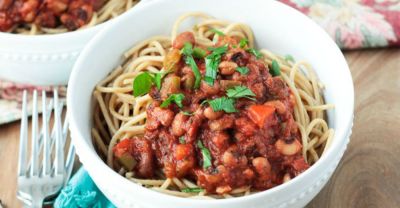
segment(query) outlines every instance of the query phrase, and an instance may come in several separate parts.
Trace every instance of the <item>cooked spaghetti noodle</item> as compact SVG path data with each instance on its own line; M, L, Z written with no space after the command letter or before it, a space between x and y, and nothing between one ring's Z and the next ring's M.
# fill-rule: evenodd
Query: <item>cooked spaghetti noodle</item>
M99 154L107 163L110 167L126 177L133 182L160 192L177 196L204 199L226 198L247 195L255 191L251 186L236 187L230 191L226 191L222 194L209 193L202 189L194 193L188 193L183 190L198 188L198 184L190 178L182 178L176 177L168 178L163 171L158 170L152 179L136 178L134 172L125 169L114 157L114 148L117 143L126 139L144 135L148 116L146 111L154 101L149 94L135 97L132 92L132 84L135 78L144 71L155 73L168 71L163 66L163 62L172 46L173 42L178 36L181 23L188 18L196 18L200 21L190 30L194 35L197 46L205 48L215 46L221 35L218 30L227 36L248 40L248 48L254 48L253 34L249 26L239 23L233 23L216 19L202 13L189 13L178 18L173 26L171 36L156 36L139 43L124 54L125 61L96 86L94 91L95 105L93 116L93 123L92 134L93 140ZM311 66L305 61L296 62L291 58L284 58L265 49L259 50L263 55L261 59L270 69L275 61L279 64L281 72L280 76L289 88L295 102L293 116L298 128L302 147L301 153L308 165L314 164L329 146L334 133L333 129L329 128L325 118L325 110L333 108L332 104L325 104L322 94L324 86L318 80ZM286 182L292 178L289 174L284 174L282 181Z

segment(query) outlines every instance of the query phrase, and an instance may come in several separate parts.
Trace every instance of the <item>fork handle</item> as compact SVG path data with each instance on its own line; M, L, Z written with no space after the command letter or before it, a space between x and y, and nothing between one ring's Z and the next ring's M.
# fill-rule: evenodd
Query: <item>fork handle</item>
M33 201L32 202L31 208L42 208L43 206L43 199L37 199Z

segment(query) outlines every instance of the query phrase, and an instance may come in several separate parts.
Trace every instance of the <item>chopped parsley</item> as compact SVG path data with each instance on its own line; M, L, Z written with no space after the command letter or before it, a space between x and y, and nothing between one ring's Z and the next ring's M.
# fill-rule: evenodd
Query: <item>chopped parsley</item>
M195 78L195 82L194 87L195 89L199 88L201 80L201 74L197 65L193 57L193 47L191 43L187 42L184 45L184 46L181 51L181 53L185 55L185 63L190 66L194 74Z
M295 59L292 57L294 56L292 56L288 54L288 55L285 56L285 61L288 62L295 62Z
M189 116L193 115L195 113L193 113L186 111L182 111L182 114Z
M237 111L234 105L235 104L234 99L230 98L223 96L225 97L222 97L211 100L208 101L209 104L214 111L215 112L220 111L224 111L227 113L232 113L237 112Z
M213 52L205 58L206 70L205 76L204 79L206 83L212 86L214 83L215 78L216 80L218 68L221 58L222 54L226 53L228 46L226 45L223 46L215 48L210 47L209 50L211 50Z
M192 56L193 52L193 47L191 43L190 42L186 42L181 50L182 51L180 52L186 56Z
M243 48L247 46L248 44L248 39L244 38L242 38L239 43L240 48Z
M244 86L236 86L227 90L227 96L230 98L247 98L253 100L255 100L254 96L256 95L248 88Z
M269 71L272 76L279 76L280 74L280 68L279 64L276 60L272 60L271 69Z
M178 94L172 94L165 100L164 100L160 106L162 108L168 107L172 102L173 102L178 105L178 107L182 108L183 106L182 102L185 97L184 94L180 93Z
M144 72L136 76L136 77L133 82L133 94L135 97L143 95L148 93L150 90L153 83L153 77L148 72Z
M245 75L248 74L249 70L247 67L237 67L235 70L239 72L241 75Z
M212 164L211 165L211 160L212 160L210 151L205 147L204 146L202 142L200 141L202 140L198 140L197 145L198 147L201 151L203 158L203 168L205 169L211 166Z
M259 51L253 48L249 48L248 50L247 48L247 52L248 52L254 55L254 57L255 55L257 59L259 59L263 57L263 54Z
M193 57L196 58L204 58L206 56L207 52L203 49L196 47L193 49Z
M166 74L170 73L170 71L165 71L167 72L161 72L155 73L154 78L154 83L159 91L161 88L162 79L163 79Z
M212 32L220 36L225 36L225 34L221 31L217 29L214 28L210 30Z
M204 191L204 189L197 187L193 188L183 188L181 191L185 193L199 193Z
M182 144L186 144L185 138L186 137L182 136L180 137L179 138L179 143Z

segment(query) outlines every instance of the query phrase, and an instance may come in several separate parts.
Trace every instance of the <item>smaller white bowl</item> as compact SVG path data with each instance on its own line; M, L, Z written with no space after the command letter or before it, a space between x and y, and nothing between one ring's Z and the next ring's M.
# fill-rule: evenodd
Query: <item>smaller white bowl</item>
M68 83L69 78L73 65L82 49L90 40L94 36L104 27L116 21L119 17L117 17L90 28L58 34L46 35L23 35L0 32L0 79L3 79L20 83L25 83L37 85L64 85ZM148 0L142 0L130 10L133 10ZM123 16L124 14L119 15Z
M103 193L118 207L153 208L218 208L225 207L234 208L299 207L304 207L324 186L337 166L347 146L351 132L353 118L354 94L352 78L346 62L340 50L327 34L322 29L309 19L295 10L276 1L256 0L249 1L245 0L201 0L155 0L131 11L100 32L83 50L74 67L69 84L68 93L68 113L73 144L84 167ZM321 81L326 87L325 97L327 103L335 104L335 109L328 111L329 124L336 132L329 148L320 160L303 173L286 183L265 191L237 198L214 200L201 200L180 198L156 192L131 182L108 167L100 158L95 151L91 138L92 116L92 93L95 85L110 73L122 60L123 53L137 43L152 36L170 34L173 23L179 15L192 11L201 11L218 18L248 24L253 30L258 48L266 48L277 53L293 55L296 59L305 60L311 63Z

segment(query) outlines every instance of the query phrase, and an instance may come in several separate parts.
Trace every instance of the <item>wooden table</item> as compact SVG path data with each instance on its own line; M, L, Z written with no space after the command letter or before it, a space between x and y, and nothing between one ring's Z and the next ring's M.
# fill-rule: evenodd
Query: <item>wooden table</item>
M350 66L355 86L356 96L354 126L350 144L339 166L328 184L308 206L314 208L339 207L337 208L358 207L362 208L369 207L377 207L394 208L400 206L400 77L400 49L377 49L373 50L345 52L345 55ZM20 207L20 203L16 198L16 176L19 130L19 122L0 126L0 199L10 208Z

